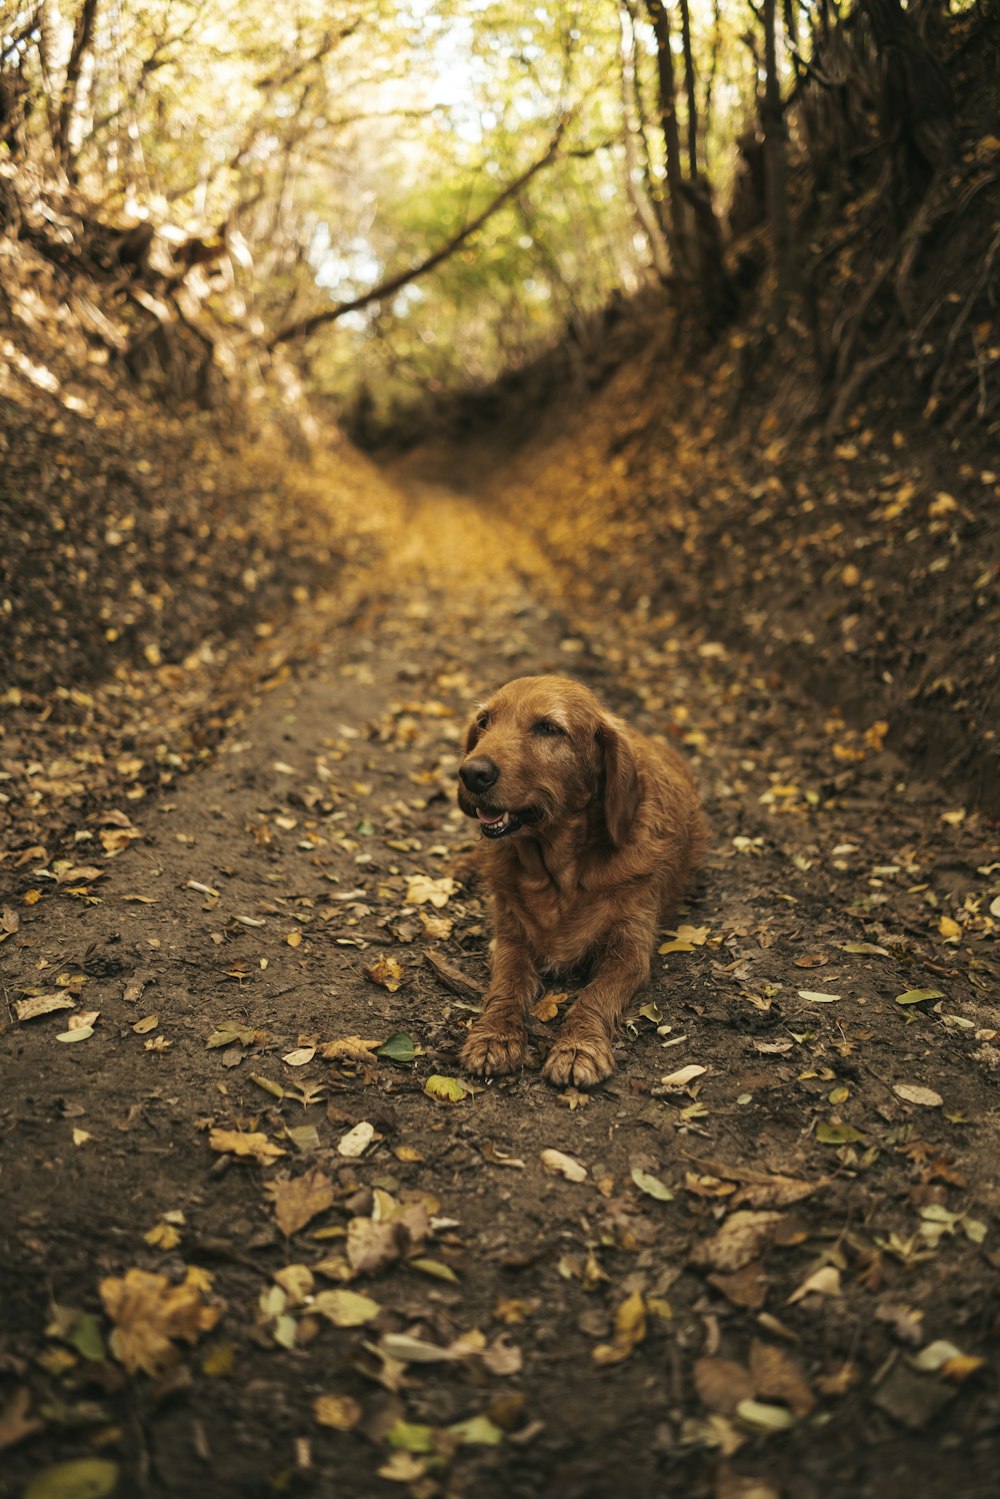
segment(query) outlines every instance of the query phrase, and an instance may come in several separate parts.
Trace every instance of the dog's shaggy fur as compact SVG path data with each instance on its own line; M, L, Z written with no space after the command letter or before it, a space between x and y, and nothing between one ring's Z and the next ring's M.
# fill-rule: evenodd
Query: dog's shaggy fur
M525 1059L525 1009L540 991L542 974L588 966L589 980L571 1007L545 1063L544 1074L552 1084L591 1087L614 1072L611 1042L626 1006L649 975L652 946L663 915L677 902L709 841L698 796L684 760L672 748L641 735L607 712L587 688L565 677L543 676L515 679L489 697L471 724L460 772L459 805L468 816L479 820L483 835L479 867L492 895L495 938L491 979L482 1015L472 1027L461 1056L466 1068L480 1075L515 1071Z

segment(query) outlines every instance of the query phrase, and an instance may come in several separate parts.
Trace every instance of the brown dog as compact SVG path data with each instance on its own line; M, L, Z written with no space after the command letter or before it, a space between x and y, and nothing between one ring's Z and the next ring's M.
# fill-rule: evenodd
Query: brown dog
M586 687L564 677L542 676L515 679L490 696L469 728L457 797L462 811L480 822L484 845L479 865L492 894L495 935L491 978L482 1015L472 1028L461 1053L465 1067L477 1074L500 1074L518 1069L526 1053L525 1009L541 988L541 974L589 964L589 980L570 1009L544 1066L544 1076L557 1086L591 1087L614 1072L611 1042L625 1007L649 975L652 946L661 917L678 899L707 846L707 830L689 771L676 751L642 736L608 713Z

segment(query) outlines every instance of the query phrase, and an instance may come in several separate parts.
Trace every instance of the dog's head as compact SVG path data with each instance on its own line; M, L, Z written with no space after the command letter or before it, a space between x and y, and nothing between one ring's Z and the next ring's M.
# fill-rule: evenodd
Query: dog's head
M523 827L556 828L587 812L599 800L610 840L616 847L624 843L639 803L638 771L622 725L605 710L587 687L566 678L553 676L521 677L500 688L480 707L469 728L459 776L458 803L465 815L478 819L483 835L493 841L513 836Z

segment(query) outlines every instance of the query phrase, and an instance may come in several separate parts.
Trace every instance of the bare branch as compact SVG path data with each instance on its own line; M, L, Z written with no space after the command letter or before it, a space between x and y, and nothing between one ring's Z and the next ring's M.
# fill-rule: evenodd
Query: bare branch
M345 302L334 304L308 317L296 321L279 330L268 343L270 350L291 339L308 337L319 328L338 320L347 314L383 300L437 267L449 258L499 210L559 155L561 142L568 120L565 116L560 122L546 151L518 177L504 187L479 214L469 221L447 242L415 265L389 278L355 298Z

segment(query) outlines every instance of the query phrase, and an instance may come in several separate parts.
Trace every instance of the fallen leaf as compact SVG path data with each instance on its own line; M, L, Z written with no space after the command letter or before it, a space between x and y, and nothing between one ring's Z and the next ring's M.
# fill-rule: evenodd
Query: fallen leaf
M363 1415L363 1409L359 1402L350 1396L320 1395L313 1400L313 1413L318 1424L340 1431L349 1431L358 1425Z
M344 1288L323 1291L314 1296L310 1306L312 1312L325 1318L337 1327L352 1327L364 1325L379 1315L382 1307L369 1296Z
M45 1469L34 1476L23 1493L22 1499L108 1499L118 1487L119 1465L110 1459L89 1457L60 1463Z
M346 1239L347 1259L352 1269L359 1273L377 1273L412 1250L421 1246L430 1231L429 1213L424 1203L410 1203L385 1221L356 1216L348 1225Z
M710 1409L726 1415L733 1415L741 1401L754 1398L756 1388L749 1372L744 1366L731 1360L714 1357L703 1357L695 1360L691 1369L695 1388L700 1401Z
M799 997L809 1002L823 1004L837 1002L842 996L837 994L819 991L797 991Z
M698 1265L725 1272L740 1270L758 1257L761 1251L773 1241L785 1223L785 1216L780 1212L740 1210L731 1214L714 1235L696 1245L692 1253L692 1262Z
M761 1262L753 1261L739 1270L729 1273L716 1273L708 1277L709 1283L718 1289L732 1304L758 1310L763 1306L766 1299L769 1284Z
M376 1039L364 1039L357 1036L350 1036L325 1043L320 1049L320 1055L324 1060L335 1061L344 1061L357 1064L370 1063L372 1054L384 1043Z
M661 1085L673 1091L683 1091L690 1082L707 1071L706 1067L696 1064L690 1064L672 1073L661 1077Z
M944 1104L942 1097L932 1089L922 1086L902 1083L894 1085L893 1090L897 1096L910 1103L932 1108L940 1107Z
M428 876L420 874L409 878L406 895L406 902L410 905L420 905L428 902L437 909L443 908L459 888L452 878L446 876L436 880Z
M824 1265L814 1272L797 1288L787 1300L786 1305L794 1304L811 1294L838 1298L842 1294L840 1271L833 1265Z
M271 1200L277 1225L285 1237L291 1237L319 1214L331 1206L334 1200L333 1181L315 1166L301 1176L285 1181L271 1181L265 1185L265 1194Z
M49 993L13 1002L18 1021L27 1021L63 1009L74 1009L76 1002L75 998L63 993Z
M154 1014L146 1017L132 1025L133 1032L137 1034L146 1034L156 1029L158 1022L158 1016Z
M540 1154L540 1159L545 1170L553 1174L558 1174L572 1182L578 1183L586 1181L588 1174L586 1169L579 1161L557 1149L543 1149Z
M209 1141L212 1149L220 1153L229 1153L239 1157L252 1157L263 1165L269 1165L274 1161L287 1153L273 1142L264 1133L212 1128Z
M427 1078L424 1085L424 1092L433 1098L448 1102L457 1103L471 1093L471 1088L459 1079L434 1074Z
M735 1413L740 1421L758 1431L771 1431L786 1430L795 1424L796 1418L787 1407L768 1404L752 1399L747 1399L740 1402Z
M460 1362L466 1355L406 1334L385 1334L378 1345L382 1351L391 1358L401 1363L413 1362L417 1363Z
M374 1138L375 1132L374 1126L369 1121L361 1121L341 1137L337 1146L338 1155L348 1158L357 1158L364 1154Z
M592 1359L600 1368L624 1361L646 1337L646 1304L640 1291L634 1291L620 1304L616 1312L611 1344L600 1344L592 1351Z
M385 1043L378 1047L377 1055L398 1063L407 1063L413 1061L418 1053L411 1036L403 1031L391 1034Z
M391 993L397 992L405 976L403 968L396 959L386 954L364 969L366 977L372 982L381 986Z
M671 1190L661 1181L637 1167L633 1167L630 1174L633 1182L642 1192L660 1201L672 1201L674 1196Z
M123 1278L110 1277L100 1283L100 1292L105 1309L115 1326L110 1338L110 1349L130 1374L141 1370L155 1377L171 1366L179 1356L174 1340L182 1339L193 1344L201 1334L212 1329L221 1317L221 1310L204 1302L199 1277L203 1272L189 1271L187 1280L175 1286L166 1275L131 1268Z
M316 1056L316 1048L312 1046L297 1047L283 1056L283 1062L292 1067L299 1067L305 1065Z
M902 1005L913 1005L929 1000L945 998L941 991L926 989L913 989L896 996L896 1003Z
M785 1349L754 1339L751 1344L749 1365L756 1392L767 1399L780 1401L789 1406L797 1418L805 1418L815 1408L816 1400L798 1363Z
M15 1391L7 1403L0 1411L0 1452L14 1446L43 1429L44 1423L41 1419L29 1415L31 1400L31 1392L25 1385Z

